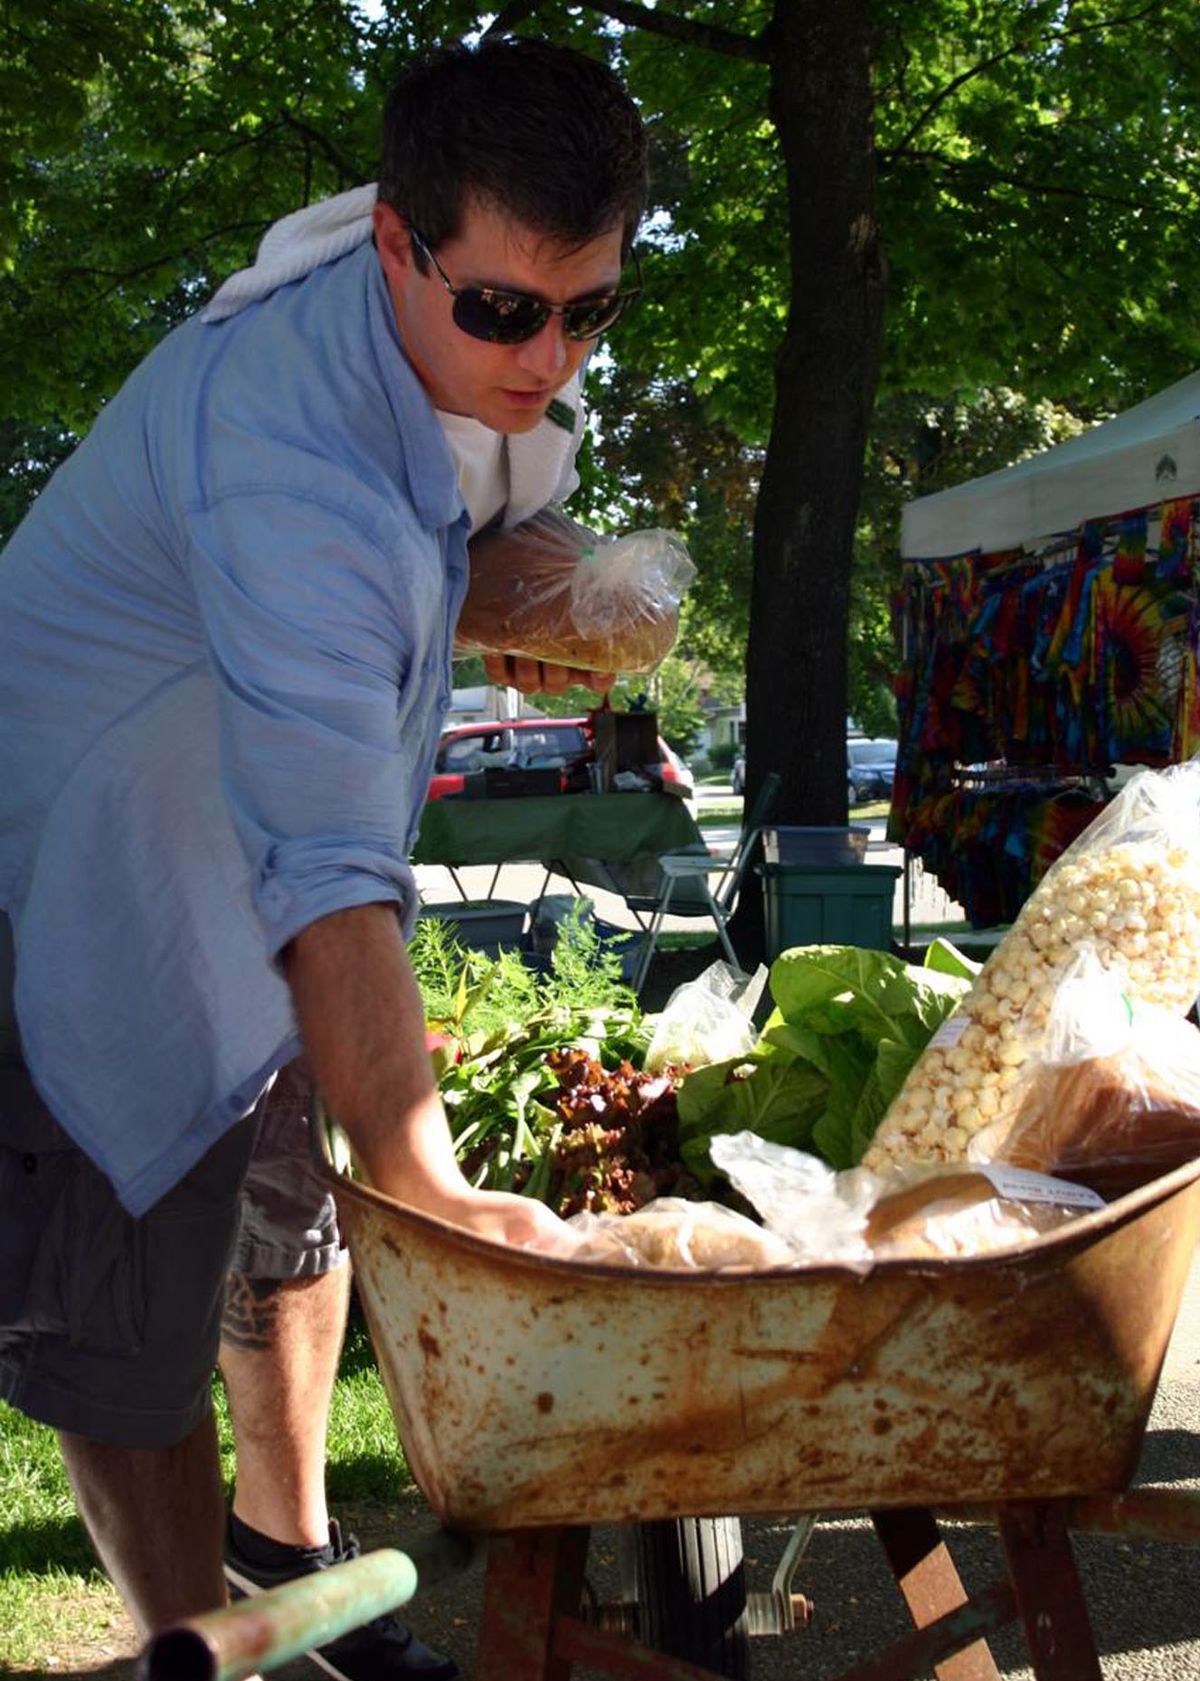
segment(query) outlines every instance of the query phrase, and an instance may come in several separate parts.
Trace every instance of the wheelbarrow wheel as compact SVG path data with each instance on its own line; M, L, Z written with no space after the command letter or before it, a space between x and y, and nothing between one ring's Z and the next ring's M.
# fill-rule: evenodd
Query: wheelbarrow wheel
M635 1525L621 1531L622 1570L626 1588L638 1603L640 1636L647 1645L664 1654L696 1663L734 1681L745 1681L749 1674L749 1639L741 1523L738 1517L669 1520Z

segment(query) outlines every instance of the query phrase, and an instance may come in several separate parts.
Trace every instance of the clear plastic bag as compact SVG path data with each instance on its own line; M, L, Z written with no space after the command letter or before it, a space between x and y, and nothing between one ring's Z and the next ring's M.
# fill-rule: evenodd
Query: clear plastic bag
M1025 1243L1102 1205L1102 1199L1087 1189L1044 1176L997 1167L912 1168L878 1176L861 1168L836 1173L815 1157L743 1132L715 1137L710 1145L714 1162L761 1217L767 1230L785 1242L795 1264L837 1264L864 1270L882 1259L925 1259L978 1254Z
M947 1167L911 1170L878 1180L878 1197L871 1210L864 1237L875 1260L971 1256L1021 1245L1104 1205L1103 1199L1088 1188L1045 1174L1024 1172L992 1164L982 1167Z
M719 1204L691 1202L676 1198L659 1198L629 1216L581 1213L566 1222L579 1241L571 1256L573 1260L606 1262L643 1268L716 1272L764 1269L795 1264L792 1252L785 1242L745 1217Z
M580 1213L567 1220L560 1252L572 1259L656 1270L722 1272L836 1265L867 1273L879 1260L924 1260L972 1255L1017 1247L1104 1205L1102 1197L1083 1186L997 1164L903 1170L880 1177L860 1168L837 1173L813 1155L772 1143L749 1131L716 1136L711 1142L712 1159L763 1222L762 1226L721 1204L660 1197L630 1215Z
M1080 947L1090 944L1101 967L1121 966L1130 1000L1184 1014L1200 993L1200 761L1158 772L1140 772L1049 869L955 1011L938 1029L886 1114L863 1162L873 1170L913 1161L960 1161L966 1158L972 1135L991 1123L1013 1118L1022 1070L1042 1057L1045 1028L1058 993Z
M1103 967L1092 950L1083 951L1063 981L1047 1021L1041 1053L1025 1069L1015 1093L1015 1112L974 1136L969 1153L973 1161L993 1160L1086 1184L1110 1200L1200 1156L1200 1030L1174 1011L1131 1001L1123 969Z
M872 1258L865 1237L868 1218L877 1196L877 1181L862 1169L838 1173L811 1154L767 1141L752 1131L714 1135L709 1146L713 1162L764 1221L764 1226L787 1244L794 1264L828 1263L864 1266Z
M670 1067L697 1068L751 1054L758 1037L751 1018L768 976L764 965L751 977L718 960L695 979L677 987L656 1019L642 1065L651 1072Z
M458 621L455 643L457 653L515 655L592 671L644 674L655 670L675 641L680 603L696 572L681 539L667 530L646 530L620 538L600 537L551 506L511 531L488 531L471 540L471 584Z

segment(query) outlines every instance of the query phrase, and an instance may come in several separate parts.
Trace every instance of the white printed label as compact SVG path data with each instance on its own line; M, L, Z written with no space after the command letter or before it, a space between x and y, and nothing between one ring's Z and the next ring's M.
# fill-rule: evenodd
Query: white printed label
M996 1163L979 1164L979 1171L989 1180L1000 1197L1028 1203L1043 1203L1090 1210L1105 1207L1104 1199L1090 1188L1053 1177Z
M935 1032L929 1042L931 1047L940 1048L949 1048L958 1044L970 1023L970 1019L965 1013L955 1012L945 1019Z

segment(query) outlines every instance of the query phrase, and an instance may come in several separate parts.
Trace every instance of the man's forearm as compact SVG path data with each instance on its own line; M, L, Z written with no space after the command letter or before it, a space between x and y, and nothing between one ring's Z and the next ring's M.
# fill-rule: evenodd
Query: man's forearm
M323 1099L345 1130L372 1184L391 1195L426 1207L462 1186L425 1045L423 1008L392 904L372 904L333 913L304 929L288 946L284 962L301 1032Z
M578 1241L546 1207L530 1197L472 1189L460 1172L425 1046L423 1006L391 904L373 904L331 914L308 927L292 941L283 959L301 1031L319 1089L333 1114L344 1127L372 1186L384 1193L491 1240L565 1253Z

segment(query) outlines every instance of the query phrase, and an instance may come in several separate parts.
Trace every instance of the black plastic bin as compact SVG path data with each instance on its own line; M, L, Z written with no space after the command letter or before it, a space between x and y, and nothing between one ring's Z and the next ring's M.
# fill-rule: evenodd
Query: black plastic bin
M768 864L800 865L819 868L848 866L863 863L871 831L867 825L829 826L764 826L762 833L763 857Z

